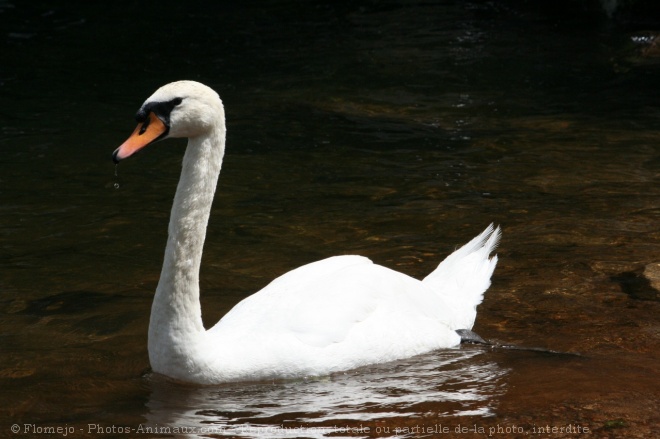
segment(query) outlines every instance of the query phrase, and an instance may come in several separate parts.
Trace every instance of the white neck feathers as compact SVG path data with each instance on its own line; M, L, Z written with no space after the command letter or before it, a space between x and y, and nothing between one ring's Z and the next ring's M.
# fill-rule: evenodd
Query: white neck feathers
M168 361L184 360L186 350L204 330L199 299L199 272L209 215L224 154L225 140L224 114L215 128L208 133L189 139L182 165L182 170L172 208L168 232L168 238L161 275L152 307L149 331L149 353L152 364Z

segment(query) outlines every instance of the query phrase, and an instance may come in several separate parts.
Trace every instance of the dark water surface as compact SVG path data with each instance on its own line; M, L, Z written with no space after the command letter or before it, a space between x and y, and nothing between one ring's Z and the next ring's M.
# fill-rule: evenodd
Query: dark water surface
M196 427L194 436L311 437L582 437L585 427L596 437L660 437L660 326L657 278L649 274L660 258L660 160L659 59L636 31L601 19L529 9L499 2L242 2L242 6L180 2L99 4L64 2L0 2L0 149L0 262L0 436L35 435L59 428L70 437L148 436L147 427ZM492 341L582 354L578 356L468 346L322 378L199 388L175 384L149 372L146 343L149 310L160 269L169 213L185 141L161 143L115 169L109 155L132 132L134 111L158 86L176 79L196 79L217 89L227 108L228 149L209 228L202 272L203 317L209 327L238 301L292 268L330 255L357 253L421 279L446 255L494 221L504 230L493 284L480 308L475 330Z

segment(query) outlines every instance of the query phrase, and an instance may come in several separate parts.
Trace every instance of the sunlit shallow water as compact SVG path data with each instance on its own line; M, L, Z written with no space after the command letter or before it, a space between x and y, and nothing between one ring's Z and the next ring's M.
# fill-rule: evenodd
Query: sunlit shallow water
M0 301L1 435L15 423L23 434L37 434L29 428L72 427L76 436L97 436L103 428L200 427L196 434L257 437L434 436L420 427L444 426L460 437L480 436L479 430L456 433L456 427L524 427L528 438L539 425L582 425L602 436L654 437L658 421L658 292L641 273L659 258L658 170L660 163L657 101L657 62L641 53L630 33L606 22L559 19L542 12L479 2L408 4L392 3L357 5L264 3L235 7L175 5L159 10L160 20L137 20L144 9L64 5L0 7L6 65L0 81L1 114L2 278ZM465 347L335 375L288 382L247 383L201 389L170 382L149 372L145 345L148 316L161 262L169 211L185 142L161 143L115 170L109 154L133 129L132 116L142 101L160 84L183 77L205 81L219 91L228 110L228 151L209 228L201 285L205 323L210 326L237 302L289 269L330 255L357 253L421 279L446 255L494 221L504 227L498 267L477 319L476 332L494 341L580 353L579 357Z

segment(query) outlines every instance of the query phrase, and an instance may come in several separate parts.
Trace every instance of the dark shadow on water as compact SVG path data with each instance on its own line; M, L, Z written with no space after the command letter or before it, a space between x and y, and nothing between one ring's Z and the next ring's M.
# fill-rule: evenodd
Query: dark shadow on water
M652 286L650 281L639 272L632 271L630 272L625 272L611 277L611 280L619 284L623 292L630 296L633 299L647 301L659 301L660 297L659 292Z
M89 312L101 308L110 303L121 299L121 296L105 294L89 291L65 291L29 301L22 312L24 314L40 317L59 314L75 314Z

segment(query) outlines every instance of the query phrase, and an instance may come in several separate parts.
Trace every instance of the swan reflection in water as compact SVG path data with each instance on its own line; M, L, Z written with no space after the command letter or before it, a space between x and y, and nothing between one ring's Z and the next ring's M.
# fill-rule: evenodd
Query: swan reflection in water
M275 438L303 436L312 438L341 437L344 431L347 437L369 436L359 432L360 421L392 420L397 417L426 416L431 418L457 416L491 416L498 400L497 396L504 392L506 371L495 362L486 358L482 349L464 347L459 349L441 350L407 359L317 378L268 382L236 383L210 387L194 387L173 382L157 374L147 377L151 392L144 428L161 429L184 429L192 437L221 436Z

